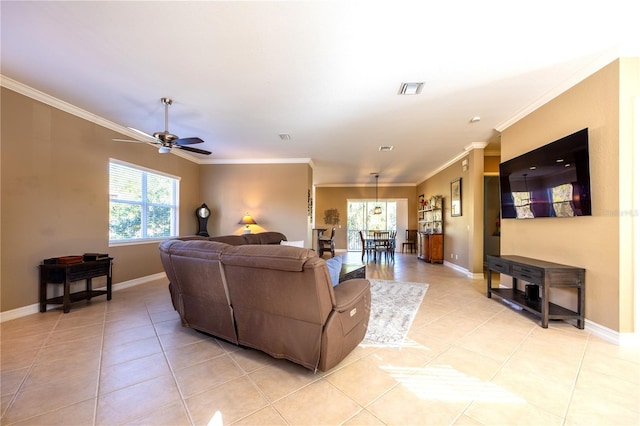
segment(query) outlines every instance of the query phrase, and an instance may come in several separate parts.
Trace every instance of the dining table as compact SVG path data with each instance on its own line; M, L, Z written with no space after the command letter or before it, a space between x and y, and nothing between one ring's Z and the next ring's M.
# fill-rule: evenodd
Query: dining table
M377 253L380 252L380 260L383 252L387 254L391 253L393 259L393 253L389 250L395 250L395 236L392 231L369 231L364 238L364 243L363 252L373 251L373 255L374 263L377 263Z

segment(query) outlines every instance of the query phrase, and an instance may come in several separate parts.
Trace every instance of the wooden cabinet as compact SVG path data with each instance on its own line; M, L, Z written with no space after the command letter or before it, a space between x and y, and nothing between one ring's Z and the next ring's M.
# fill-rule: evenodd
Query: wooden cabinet
M429 248L428 252L429 256L428 261L431 263L438 263L442 264L444 259L443 246L443 234L429 234Z
M431 263L443 263L444 257L444 250L443 243L444 239L443 232L443 206L444 201L442 196L432 196L426 200L422 194L418 199L418 229L419 231L417 249L418 253L418 258Z
M431 263L443 263L444 258L443 251L443 234L431 234L423 232L418 233L418 258Z

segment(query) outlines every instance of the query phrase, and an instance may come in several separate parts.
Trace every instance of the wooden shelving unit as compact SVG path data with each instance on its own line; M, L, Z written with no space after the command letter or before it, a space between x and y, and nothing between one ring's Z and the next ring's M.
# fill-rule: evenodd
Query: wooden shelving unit
M418 258L431 263L443 263L444 257L443 242L444 244L443 223L443 197L439 195L425 199L422 194L418 199L418 242L417 246Z

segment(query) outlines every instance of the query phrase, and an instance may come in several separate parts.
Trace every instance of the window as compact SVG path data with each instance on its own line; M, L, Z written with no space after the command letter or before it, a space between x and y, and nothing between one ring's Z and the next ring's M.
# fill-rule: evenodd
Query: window
M347 200L347 251L359 251L361 248L361 242L359 234L359 230L385 230L392 231L396 230L396 215L397 205L395 201L379 200L378 202L366 200ZM373 212L376 206L382 207L382 214L375 215Z
M158 239L177 236L177 228L179 180L180 179L125 163L111 160L109 166L109 194L110 198L109 227L109 243L128 242L149 239Z

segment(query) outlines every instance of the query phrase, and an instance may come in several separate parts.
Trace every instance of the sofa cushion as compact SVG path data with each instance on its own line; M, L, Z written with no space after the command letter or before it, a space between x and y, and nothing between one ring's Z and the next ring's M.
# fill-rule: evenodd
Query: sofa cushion
M308 260L313 257L317 257L314 251L295 247L282 246L250 245L230 247L222 253L222 262L227 265L290 271L301 271Z
M252 245L261 244L279 244L283 240L287 240L285 235L279 232L271 231L266 231L261 233L251 234L243 234L242 236L245 240L245 244L254 244Z
M342 257L338 256L326 260L327 267L329 270L329 274L331 278L332 285L335 287L339 282L339 278L342 265Z

